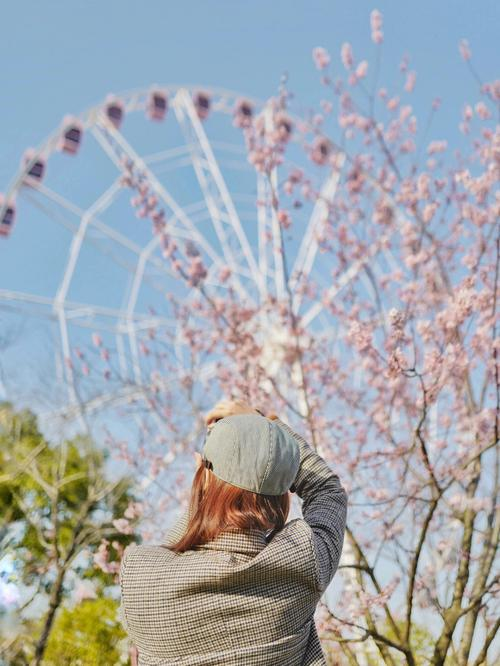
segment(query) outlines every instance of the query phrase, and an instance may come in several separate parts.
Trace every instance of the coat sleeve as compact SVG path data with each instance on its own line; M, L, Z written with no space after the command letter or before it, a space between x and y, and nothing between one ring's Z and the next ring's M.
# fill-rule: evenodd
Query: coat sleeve
M332 579L338 567L343 545L346 524L347 510L347 494L340 482L339 478L330 468L324 459L312 449L303 437L295 432L278 418L274 421L297 441L300 449L300 466L294 484L296 493L302 500L302 510L303 518L311 528L316 566L318 589L321 593L325 591Z
M132 642L129 636L129 628L127 624L123 602L123 583L125 575L126 568L126 564L125 560L128 553L129 548L134 547L135 543L131 546L129 545L125 550L122 556L120 567L119 575L120 593L120 604L118 610L118 619L127 634L127 638L128 648L132 647Z

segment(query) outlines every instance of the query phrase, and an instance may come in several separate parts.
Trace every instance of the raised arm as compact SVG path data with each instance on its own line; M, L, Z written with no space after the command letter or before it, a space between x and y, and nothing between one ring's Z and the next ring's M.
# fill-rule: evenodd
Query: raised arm
M324 459L312 449L305 439L277 417L272 416L273 420L298 442L300 450L300 466L293 487L298 496L303 500L302 507L303 518L311 527L316 557L318 585L319 592L324 592L333 578L338 566L342 549L346 524L347 508L347 494L340 482L339 478L330 468Z

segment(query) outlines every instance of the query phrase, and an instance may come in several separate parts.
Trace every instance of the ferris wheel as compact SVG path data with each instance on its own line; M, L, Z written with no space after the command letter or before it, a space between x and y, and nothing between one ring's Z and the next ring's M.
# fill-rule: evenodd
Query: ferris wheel
M269 105L229 91L188 86L155 86L112 96L78 116L66 116L59 127L37 148L26 151L16 176L0 200L0 309L4 317L21 314L27 347L48 353L41 380L58 388L57 408L69 418L98 412L140 396L147 370L141 353L156 330L170 331L171 351L181 375L185 367L185 341L165 295L171 293L188 305L198 295L201 281L206 293L223 297L229 288L243 301L255 305L271 294L281 299L287 289L293 296L293 309L307 330L335 338L332 322L319 297L299 290L300 282L309 279L333 296L355 279L366 280L362 268L378 254L388 266L395 261L380 242L331 282L331 259L322 255L320 227L337 189L344 162L342 155L337 169L318 173L320 194L315 203L297 210L294 221L299 233L287 239L270 202L270 188L279 186L278 166L272 170L271 181L249 163L242 130L260 116L266 124L276 122ZM80 391L72 358L92 335L96 347L114 350L122 383L103 390ZM272 320L262 325L270 371L279 376L279 350L283 334ZM187 267L184 281L179 279L179 267L169 260L176 251ZM213 375L213 363L202 368L205 381ZM285 130L293 134L293 117L285 118ZM284 265L285 245L292 264ZM43 335L35 322L46 324Z

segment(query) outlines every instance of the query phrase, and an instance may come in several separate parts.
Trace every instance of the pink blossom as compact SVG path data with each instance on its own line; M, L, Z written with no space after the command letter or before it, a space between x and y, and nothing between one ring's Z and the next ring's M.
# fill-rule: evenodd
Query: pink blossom
M400 311L393 307L388 313L388 317L390 324L394 329L398 329L400 330L404 328L405 323L406 319L404 313Z
M94 565L102 571L106 573L118 573L120 568L120 564L118 561L112 562L109 561L109 549L108 551L109 542L104 539L99 546L97 551L93 557Z
M207 271L200 256L195 258L191 259L188 267L187 272L189 276L189 283L194 286L196 286L202 280L207 276Z
M433 334L432 325L429 320L419 320L416 324L416 329L418 333L422 338L425 342L429 342L432 338Z
M232 273L231 269L227 266L224 266L220 269L219 274L219 278L221 282L225 282L228 280Z
M430 192L429 188L431 179L427 173L423 173L418 176L417 182L417 194L418 198L422 200L430 198Z
M438 204L434 202L427 204L424 208L422 214L422 218L425 223L427 223L431 221L434 216L434 215L438 208Z
M353 58L353 54L351 45L346 41L341 48L341 59L343 64L346 69L350 70L353 66L354 62Z
M386 373L389 378L394 378L398 376L403 370L407 368L408 364L403 352L400 347L396 347L390 354L388 360L388 364L387 368Z
M373 9L370 15L370 22L371 30L374 31L381 30L383 26L383 22L382 15L380 11L376 9Z
M328 160L331 154L333 146L330 140L325 137L320 136L315 139L312 149L310 154L312 161L319 165L324 165Z
M464 107L463 112L463 116L464 120L469 121L473 118L473 110L471 105L469 104L468 104Z
M313 59L318 70L322 70L326 68L330 62L330 56L326 49L320 47L316 47L313 51Z
M94 346L99 347L102 345L102 339L100 335L96 333L93 333L92 336L92 344L93 342Z
M351 344L360 352L366 352L370 350L372 342L373 327L369 324L358 322L352 322L347 333L347 337Z
M378 224L387 225L393 221L394 217L394 211L392 206L383 199L377 201L374 212L373 217L374 222Z
M411 93L414 89L416 81L416 72L414 71L410 71L407 75L406 81L405 84L405 91L409 93Z
M292 222L290 214L286 211L282 209L278 211L277 216L279 222L281 226L285 228L289 228L291 226Z
M447 149L447 141L443 140L438 141L436 140L437 141L432 141L429 145L427 149L428 154L430 155L443 152Z
M378 44L382 43L383 39L383 35L382 26L383 24L382 19L382 15L380 11L375 8L371 13L370 17L371 31L371 36L374 43Z
M400 152L405 154L412 153L416 151L416 146L415 142L411 139L406 139L405 141L401 143L400 148Z
M132 520L141 516L143 512L143 504L139 502L134 502L130 501L128 506L124 513L124 517L130 520Z
M374 608L383 607L389 600L400 581L400 576L395 576L388 585L387 585L377 594L371 594L362 590L358 594L361 608L363 612L365 612L370 609L373 611Z
M3 606L7 607L16 605L19 601L21 597L17 586L12 583L6 582L0 578L0 607Z
M358 65L356 69L356 77L359 79L365 78L368 70L368 63L365 59L358 64Z
M133 533L133 529L130 525L128 520L124 518L119 518L121 519L117 519L113 520L113 524L117 531L123 534L131 534Z
M399 97L398 96L392 98L387 102L387 106L386 104L388 110L393 111L398 107L399 103Z
M471 51L469 45L468 40L464 39L462 39L459 44L459 51L461 56L464 60L465 61L469 61L471 58Z
M77 604L81 602L86 599L96 599L97 595L94 587L90 581L86 580L82 580L78 582L78 583L74 591L74 599Z
M484 102L478 102L475 107L475 110L477 114L481 119L485 120L490 118L491 114L488 108Z
M325 114L328 114L332 112L333 106L331 102L326 100L321 100L320 104L322 109Z

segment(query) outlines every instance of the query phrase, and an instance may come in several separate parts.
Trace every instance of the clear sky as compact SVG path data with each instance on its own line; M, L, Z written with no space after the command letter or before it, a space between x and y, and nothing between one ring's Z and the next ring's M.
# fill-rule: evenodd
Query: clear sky
M369 12L376 7L384 13L384 75L397 68L401 54L407 50L418 73L418 99L421 104L439 94L443 99L440 125L447 127L447 110L456 111L474 88L460 59L456 43L466 36L486 80L499 75L500 2L496 0L405 0L357 0L349 2L337 0L83 0L4 0L1 5L0 77L3 102L0 106L0 191L7 185L26 145L37 145L59 122L65 113L77 113L102 99L110 91L118 92L155 83L198 83L238 90L262 99L275 92L281 74L288 70L291 87L304 98L317 98L321 91L311 59L311 49L319 44L331 50L337 58L342 41L352 41L356 53L369 59L373 53L369 30Z
M301 106L317 105L324 93L311 57L313 47L322 46L331 51L333 71L341 69L339 53L342 42L351 41L356 58L373 61L375 47L370 40L369 17L371 9L378 8L384 16L384 39L380 82L392 89L400 90L399 62L406 52L410 57L411 68L417 70L417 84L410 100L422 126L434 97L442 97L442 106L433 123L431 139L448 139L451 146L459 146L463 139L457 130L463 103L477 100L477 86L458 53L458 41L468 38L477 68L486 81L499 77L500 2L496 0L422 0L415 2L360 0L348 2L337 0L181 0L120 0L21 0L1 3L2 37L0 44L0 82L3 102L0 106L0 192L5 189L18 168L20 158L26 147L38 145L59 125L64 114L77 114L103 100L106 94L158 84L194 84L232 89L263 100L276 93L282 73L288 72L289 84ZM56 293L46 283L60 280L64 262L68 253L62 246L63 236L33 235L35 228L42 235L42 228L35 218L29 220L20 213L10 240L0 239L0 288L34 292L28 281L37 282L41 293ZM74 189L109 185L94 167L85 172L86 183L73 179ZM50 164L57 186L72 178ZM84 280L96 300L95 275L87 274Z

